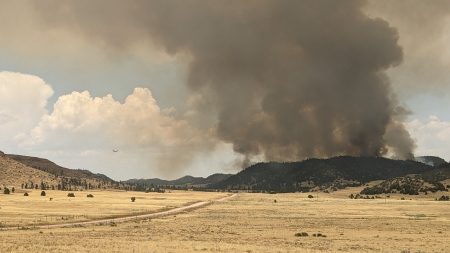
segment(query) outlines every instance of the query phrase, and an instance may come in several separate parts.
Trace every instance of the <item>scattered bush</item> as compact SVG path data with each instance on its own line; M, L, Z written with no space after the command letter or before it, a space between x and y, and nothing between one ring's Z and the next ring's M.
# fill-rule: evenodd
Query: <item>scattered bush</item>
M438 200L439 201L450 201L450 197L448 196L443 196L445 195L441 196Z
M75 197L75 194L73 193L68 193L68 195L66 196L71 197Z
M300 233L296 233L295 236L298 237L305 237L309 236L308 233L304 232L298 232Z
M135 197L131 197L131 201L134 202L135 202L136 198Z
M10 190L9 189L5 187L4 190L4 194L10 194Z
M309 197L310 199L315 197L312 195L308 195L308 199Z
M316 233L318 234L313 234L314 237L325 237L327 236L320 233Z
M30 195L26 192L25 191L24 196L28 196Z
M13 187L12 186L11 192L14 193L15 192L15 188Z
M91 194L87 194L87 198L92 198L95 197Z
M349 195L350 200L351 199L354 199L355 197L353 194L353 193Z
M41 191L40 197L41 196L46 196L46 192L45 191Z
M274 203L277 203L277 201L278 200L274 199Z

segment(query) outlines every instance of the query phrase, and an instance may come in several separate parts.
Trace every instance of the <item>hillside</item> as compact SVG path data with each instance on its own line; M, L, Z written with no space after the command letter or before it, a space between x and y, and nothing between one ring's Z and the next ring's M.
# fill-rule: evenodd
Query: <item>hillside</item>
M227 174L215 173L217 174L213 174L204 179L202 183L208 185L215 184L225 180L234 175L230 174Z
M371 187L367 187L362 190L361 194L367 195L371 195L393 193L397 193L413 195L419 195L420 192L426 193L430 192L434 193L438 191L448 191L444 185L440 182L436 181L430 181L426 180L420 175L411 175L407 176L388 179L382 182Z
M0 154L0 186L5 186L9 187L13 186L19 188L22 183L35 184L39 184L43 182L50 185L57 185L59 181L57 177L51 174L28 166L7 157L7 156Z
M147 179L131 179L124 182L125 183L134 186L138 189L144 190L152 186L178 186L182 187L187 186L201 186L205 187L211 184L215 184L228 178L233 174L225 174L217 173L211 175L206 178L200 177L186 176L173 180L165 180L157 178Z
M245 169L239 173L221 182L211 185L211 187L221 189L271 190L284 192L301 191L308 191L317 187L322 189L329 188L340 188L359 185L375 180L382 180L404 176L410 174L420 174L431 170L433 167L420 162L396 160L378 157L353 157L344 156L327 159L310 159L299 162L280 163L274 162L256 164Z
M98 181L102 181L113 182L113 180L106 176L102 174L95 174L87 170L73 169L66 168L58 165L53 162L46 159L35 157L25 156L19 155L7 154L6 156L9 158L33 168L46 172L59 177L75 178L88 179L93 179Z
M419 162L421 162L431 166L438 166L444 164L446 164L446 161L443 159L439 157L433 156L421 156L419 157L415 157L415 160Z
M51 161L42 158L18 155L5 154L0 151L0 155L2 158L0 184L20 186L24 183L25 188L31 188L37 184L39 188L66 190L97 189L115 188L126 189L127 186L119 183L102 174L95 174L87 170L76 170L63 167L58 165ZM44 183L42 187L40 183Z
M424 179L430 182L441 181L447 180L450 179L450 163L444 163L437 166L432 170L426 172L421 175Z

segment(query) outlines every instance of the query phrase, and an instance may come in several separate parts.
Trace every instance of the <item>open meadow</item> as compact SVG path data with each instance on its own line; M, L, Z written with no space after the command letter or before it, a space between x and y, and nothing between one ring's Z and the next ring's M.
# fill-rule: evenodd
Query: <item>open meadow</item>
M155 219L148 219L102 225L89 225L66 228L0 231L0 252L28 252L32 251L53 252L228 252L438 252L450 252L450 202L434 201L434 196L430 196L401 200L399 196L392 196L388 199L347 199L346 195L356 189L349 188L332 194L313 193L314 198L309 198L307 193L268 194L252 193L240 193L237 197L221 202L217 202L200 209ZM84 192L78 192L79 197L69 200L55 191L54 207L50 208L48 197L41 199L33 197L28 200L30 209L25 210L25 204L13 196L1 196L1 217L3 224L12 219L15 223L28 217L42 217L52 214L56 216L87 213L93 216L106 216L160 209L196 201L223 197L225 193L207 193L187 191L174 191L170 193L96 192L94 199L87 199ZM129 198L133 194L137 199L135 203L130 203ZM303 232L309 234L304 236L298 236ZM12 205L22 207L13 209Z
M226 193L221 194L204 192L180 191L175 191L164 193L148 192L150 193L138 192L116 191L77 191L73 192L76 197L68 197L68 191L59 191L45 190L46 196L41 196L41 190L27 190L28 196L24 196L25 191L17 189L15 193L10 195L0 194L0 227L31 227L39 225L66 223L76 222L143 214L156 212L186 205L197 202L226 196ZM135 202L131 202L131 197L135 197ZM87 197L88 194L93 194L92 198Z

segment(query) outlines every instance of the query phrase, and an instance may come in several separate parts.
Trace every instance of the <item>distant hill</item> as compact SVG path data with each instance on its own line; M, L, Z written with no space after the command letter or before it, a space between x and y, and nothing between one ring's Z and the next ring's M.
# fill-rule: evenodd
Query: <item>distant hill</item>
M233 175L231 174L224 174L218 173L209 176L206 178L200 177L186 176L179 178L175 180L165 180L157 178L147 179L131 179L124 182L125 183L137 187L137 189L144 190L152 186L193 186L206 187L210 185L210 184L214 184L226 179Z
M420 157L415 157L415 159L416 161L424 163L431 166L438 166L442 164L445 164L446 162L445 160L439 157L433 156L418 156Z
M447 191L450 189L450 185L445 185L442 183L446 180L450 179L450 163L442 163L438 166L434 166L429 170L422 173L423 174L410 175L388 179L380 183L370 187L367 187L360 193L369 195L387 193L400 193L413 195L417 195L421 192L428 193L426 192Z
M444 191L448 191L442 183L438 181L430 181L425 179L420 175L411 175L407 176L388 179L376 185L369 187L364 188L361 192L361 194L370 195L382 194L395 193L407 194L412 195L419 195L420 192L426 193L431 192Z
M169 181L170 184L175 185L193 185L202 184L202 183L204 179L203 177L195 177L187 175L187 176L182 177L178 179L171 181Z
M117 182L102 174L96 174L87 170L71 169L60 166L51 161L42 158L18 155L6 154L0 152L1 161L0 162L0 184L23 187L29 189L35 187L45 189L70 190L93 189L104 189L109 188L124 189L128 189L128 186Z
M430 171L428 171L422 174L421 177L429 182L443 181L449 179L450 179L450 163L444 163L437 166Z
M26 183L31 185L31 183L35 184L39 184L42 182L55 185L59 183L59 181L57 177L49 173L33 168L9 158L2 153L0 155L0 186L4 186L9 187L14 186L17 188L21 187L21 183Z
M438 182L450 179L450 164L438 157L431 156L417 157L415 161L394 160L380 157L356 157L344 156L325 159L310 159L298 162L268 162L255 164L234 175L217 173L206 177L185 176L174 180L165 180L157 178L149 179L132 179L119 183L102 174L96 174L86 170L76 170L63 167L43 158L0 153L0 185L11 186L17 186L28 183L38 184L45 183L47 187L64 190L110 188L133 190L147 190L153 188L183 188L187 187L220 190L242 190L286 192L320 190L335 190L351 186L359 186L375 180L386 180L385 183L366 191L377 191L390 192L400 184L403 190L413 192L424 190L430 190L434 187L441 187Z
M433 167L423 163L412 161L395 160L378 157L356 157L343 156L327 159L310 159L299 162L278 163L278 162L259 163L245 169L237 174L217 183L211 185L211 187L221 189L271 190L283 192L302 191L308 191L316 187L324 188L329 187L344 188L342 187L360 185L375 180L384 180L396 177L404 176L410 174L421 174L425 172L430 171Z
M92 179L100 181L114 182L115 181L106 176L102 174L95 174L89 171L90 170L72 169L66 168L58 165L53 162L46 159L42 158L27 156L8 154L6 156L11 159L15 160L30 167L46 172L59 177L79 178L86 179Z
M232 176L234 175L232 174L225 174L217 173L209 176L202 181L202 184L209 185L218 183L227 179Z

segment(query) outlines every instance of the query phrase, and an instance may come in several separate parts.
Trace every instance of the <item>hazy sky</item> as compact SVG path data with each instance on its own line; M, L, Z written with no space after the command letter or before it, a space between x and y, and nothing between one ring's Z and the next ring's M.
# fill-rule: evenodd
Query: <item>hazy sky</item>
M297 1L245 1L224 6L220 1L131 1L0 1L0 151L45 157L70 168L82 168L105 174L115 179L162 177L174 178L187 174L203 176L218 172L235 172L246 162L261 160L277 160L341 154L400 154L400 149L412 147L408 141L392 138L408 132L415 144L414 155L438 155L450 161L450 18L450 1ZM362 89L356 93L343 93L357 98L347 98L325 90L345 91L349 84ZM364 129L379 124L378 128L368 131ZM358 133L358 140L353 139L352 133ZM322 126L332 124L333 130ZM321 130L310 134L311 128ZM322 103L321 98L334 102ZM291 115L301 110L297 118ZM345 107L342 101L351 101ZM328 23L336 25L331 30ZM370 83L367 87L359 82Z

